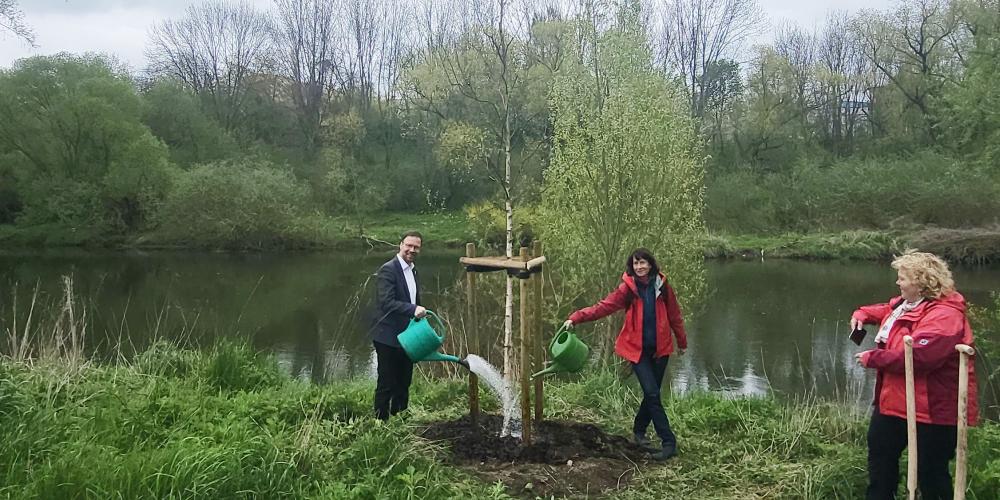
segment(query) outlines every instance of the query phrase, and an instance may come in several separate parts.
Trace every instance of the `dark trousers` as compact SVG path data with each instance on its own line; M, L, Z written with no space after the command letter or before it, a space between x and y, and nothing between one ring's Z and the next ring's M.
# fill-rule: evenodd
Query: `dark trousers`
M899 459L907 444L906 419L879 414L877 406L871 418L867 436L868 453L869 484L865 497L870 500L894 499L898 487L899 473ZM956 426L917 423L918 485L923 500L953 499L953 492L948 465L950 460L954 457L957 439L956 434Z
M387 420L390 415L394 415L408 408L409 388L412 380L413 364L401 347L394 347L374 341L377 358L377 382L374 397L374 407L376 419Z
M667 356L655 359L648 355L644 354L637 363L632 364L633 370L643 392L643 399L635 417L633 431L637 434L644 434L651 421L663 445L676 445L676 438L671 428L661 400L661 387L669 357Z

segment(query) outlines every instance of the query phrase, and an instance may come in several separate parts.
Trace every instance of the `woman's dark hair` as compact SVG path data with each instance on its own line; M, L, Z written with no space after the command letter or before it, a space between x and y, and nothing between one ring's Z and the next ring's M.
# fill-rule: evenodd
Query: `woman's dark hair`
M649 250L644 248L638 248L631 253L627 259L626 264L626 273L630 276L636 276L633 264L633 261L637 259L642 259L647 261L651 265L650 276L655 276L659 274L659 267L655 258Z

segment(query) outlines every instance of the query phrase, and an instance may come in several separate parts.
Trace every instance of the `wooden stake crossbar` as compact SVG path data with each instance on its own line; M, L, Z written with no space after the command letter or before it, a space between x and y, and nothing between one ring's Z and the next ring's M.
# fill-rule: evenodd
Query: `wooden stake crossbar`
M535 242L531 254L527 247L521 247L518 258L494 257L476 257L475 243L466 244L466 256L459 259L460 264L465 265L467 273L467 304L470 329L478 329L475 293L475 273L497 270L517 271L516 276L520 281L520 371L519 376L522 430L522 441L526 446L532 443L532 382L529 374L542 370L543 360L542 344L539 337L542 330L542 265L546 262L540 242ZM480 410L478 394L478 376L470 371L469 382L469 405L470 417L474 422L478 421ZM535 395L534 402L534 421L540 421L543 415L542 402L542 379L534 380Z
M529 260L514 258L509 259L505 257L461 257L459 261L462 265L483 267L491 269L507 269L521 271L529 271L539 267L547 260L544 256L539 256Z

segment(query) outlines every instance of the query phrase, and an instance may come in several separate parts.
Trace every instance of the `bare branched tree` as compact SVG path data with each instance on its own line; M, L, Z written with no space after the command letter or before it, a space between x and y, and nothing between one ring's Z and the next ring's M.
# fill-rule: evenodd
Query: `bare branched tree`
M266 53L269 49L270 25L268 17L244 2L233 3L222 0L212 0L188 7L184 19L167 20L151 29L149 45L146 50L151 74L175 78L197 92L211 97L213 112L226 129L231 130L239 125L242 118L249 79L260 71Z
M868 87L864 78L866 62L861 53L861 47L855 32L851 29L851 20L845 11L830 12L818 40L817 60L823 72L821 79L822 104L825 110L824 125L824 133L828 135L828 141L835 150L842 154L851 153L850 146L853 142L860 118L870 109L870 99L866 94Z
M818 107L813 67L816 59L816 35L805 30L797 25L789 24L783 24L778 27L775 37L774 45L775 53L787 61L794 92L795 103L801 125L805 128L810 113Z
M35 47L35 36L33 31L24 21L24 17L23 13L19 8L16 0L0 0L0 31L7 31L22 39L30 45Z
M924 125L928 137L934 138L936 128L930 106L930 98L945 81L955 77L955 55L951 50L950 40L959 28L959 23L950 4L945 0L905 0L893 12L886 14L867 12L857 16L855 28L862 44L864 56L904 97L926 121Z
M345 24L344 29L346 41L342 57L343 67L338 69L335 75L342 90L357 94L360 105L367 107L371 105L376 89L376 78L380 44L382 22L388 6L381 0L345 0L339 4L343 11L339 17Z
M305 138L307 153L315 153L320 145L320 135L325 105L326 93L332 82L332 75L338 63L336 59L334 34L336 10L334 0L275 0L278 18L274 33L275 42L281 54L280 63L290 84L290 93L298 114L299 124Z
M655 19L653 40L654 55L665 71L680 75L685 81L691 103L691 108L693 116L702 116L706 106L703 77L709 68L723 58L738 60L746 42L764 29L766 22L763 12L755 0L656 0L655 8L659 11L659 19Z

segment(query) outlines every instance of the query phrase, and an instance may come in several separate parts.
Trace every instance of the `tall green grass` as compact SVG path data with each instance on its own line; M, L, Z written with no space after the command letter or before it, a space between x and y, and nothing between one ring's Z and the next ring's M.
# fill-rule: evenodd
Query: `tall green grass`
M504 487L483 482L448 461L445 446L419 438L419 431L427 422L454 419L467 412L464 378L417 376L408 417L381 422L371 417L372 381L356 380L321 386L293 380L279 370L275 360L241 345L221 344L205 351L189 351L161 341L131 361L108 364L85 362L74 365L52 358L17 361L5 356L0 363L0 497L21 498L505 498ZM865 486L865 414L849 404L811 400L784 401L771 397L728 398L712 393L667 394L666 407L679 441L680 455L666 464L640 463L628 488L614 493L614 498L857 498ZM548 379L545 391L546 418L590 422L613 434L628 435L641 392L634 381L607 367L594 369L573 380ZM970 432L970 498L989 498L1000 489L1000 425L988 421ZM496 399L481 388L484 411L497 411Z
M485 483L451 464L442 445L421 440L418 430L428 422L454 419L467 412L465 375L450 364L422 366L413 389L410 417L383 423L371 418L372 381L353 380L322 386L296 381L280 371L275 360L244 345L224 341L204 350L188 350L161 340L131 359L120 356L112 363L94 363L83 356L88 324L68 280L63 294L51 303L12 305L3 323L8 337L0 363L0 498L290 498L504 498L504 487ZM865 488L865 416L850 398L838 403L815 400L786 401L771 397L728 398L714 393L667 394L666 407L679 441L681 455L665 465L640 464L628 488L614 493L615 498L857 498ZM548 378L545 388L546 418L596 423L609 433L628 436L641 395L636 383L609 364L597 364L576 379ZM991 498L1000 487L1000 425L990 420L970 431L970 498ZM1000 295L988 307L974 309L972 317L979 341L977 361L985 366L989 391L998 372L992 363L1000 324ZM498 412L497 400L480 386L483 411ZM451 319L457 332L474 326L460 313Z
M364 381L324 387L293 381L279 371L273 360L262 358L245 347L226 345L205 353L182 351L156 345L157 356L140 356L134 364L106 366L87 364L71 371L57 362L43 361L30 364L5 359L0 366L0 475L0 497L29 498L226 498L235 497L282 498L449 498L474 496L481 488L460 471L444 467L439 448L415 438L413 424L398 420L384 424L369 417L371 385Z

